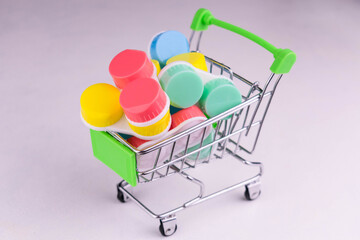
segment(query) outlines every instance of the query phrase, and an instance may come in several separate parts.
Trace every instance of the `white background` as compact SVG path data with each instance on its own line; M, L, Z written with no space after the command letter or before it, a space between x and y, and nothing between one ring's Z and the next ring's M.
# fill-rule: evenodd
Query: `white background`
M208 8L218 18L250 30L279 47L293 49L298 59L292 71L282 79L266 120L255 157L265 164L261 198L249 203L242 198L243 192L238 190L182 212L178 213L178 230L173 239L359 239L359 209L360 193L359 186L360 82L360 2L356 0L338 1L201 1L108 1L2 1L0 3L0 181L0 239L161 239L157 221L151 218L133 203L122 204L117 201L115 187L121 178L93 157L89 133L79 118L79 101L82 91L91 84L100 82L113 83L108 71L108 65L114 55L127 48L145 50L151 37L162 30L172 29L180 31L189 36L191 19L199 7ZM204 53L225 62L252 81L265 82L273 57L263 49L232 33L212 27L204 36L202 47ZM169 177L156 186L144 184L135 190L158 209L187 200L197 190L181 181ZM195 173L202 174L213 184L210 190L247 175L218 162L196 169Z

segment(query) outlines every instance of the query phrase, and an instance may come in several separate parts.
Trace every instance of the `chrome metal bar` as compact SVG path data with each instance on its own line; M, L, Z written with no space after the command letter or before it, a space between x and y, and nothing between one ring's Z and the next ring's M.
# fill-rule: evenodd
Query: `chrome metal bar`
M180 211L188 207L193 206L200 203L230 191L257 181L260 179L262 173L261 171L256 175L246 180L222 189L205 196L204 195L205 190L205 186L203 182L195 178L184 172L179 172L179 169L174 166L171 167L178 171L181 176L193 183L199 186L199 193L197 196L180 206L160 214L156 214L140 201L131 193L126 189L130 185L123 180L117 187L132 200L141 208L146 212L153 218L160 219ZM245 161L244 163L248 165L254 165L252 162ZM262 166L256 163L255 165Z
M258 101L259 101L259 95L256 95L247 101L236 106L218 115L198 124L198 125L192 127L177 134L176 135L161 142L142 151L138 151L139 154L143 155L153 151L154 150L164 146L177 140L185 136L190 133L192 133L203 127L204 127L208 126L217 121L226 117L235 112L240 110L241 109Z
M232 73L233 77L234 77L239 80L243 82L249 86L252 86L253 84L253 83L241 76L233 72L232 71L230 67L225 64L218 61L214 59L207 56L205 56L206 61L210 62L218 66L224 66L225 68L230 70L233 74ZM260 90L260 89L261 88L257 89Z
M254 152L250 151L241 145L237 145L240 150L246 152L247 154L251 154ZM229 142L234 144L234 146L236 146L236 142L230 139Z
M230 134L231 130L231 128L234 116L234 112L231 117L229 127L227 132L226 135L227 136ZM226 138L225 142L224 143L224 148L222 152L221 158L225 157L224 156L225 151L227 144L227 140L231 138ZM223 131L226 132L226 129Z
M253 147L251 151L253 152L255 150L258 140L262 127L264 121L268 111L269 107L271 103L276 90L277 86L281 79L283 75L279 75L276 81L272 91L270 92L273 94L271 94L262 117L260 126L255 139Z
M250 107L249 105L246 110L246 112L244 118L243 123L241 128L244 128L248 115ZM237 144L235 146L235 152L237 151L240 141L242 134L243 133L239 133L238 140L237 139ZM243 111L243 110L244 109L240 110Z
M185 156L187 153L188 148L190 137L190 135L188 135L185 147L184 154ZM180 172L182 172L184 164L186 158L183 158L181 164Z
M255 95L246 101L233 108L226 111L197 125L182 132L174 136L154 145L144 150L140 150L131 146L124 140L121 137L118 133L114 132L107 132L110 134L117 140L125 145L137 154L142 155L149 153L177 140L188 134L196 131L200 128L206 126L208 126L228 116L234 112L238 111L258 101L259 101L259 95ZM270 95L270 93L265 93L264 97L266 97Z
M167 216L175 213L181 210L182 210L188 206L190 206L204 195L204 187L205 187L204 183L197 179L183 172L179 172L180 175L186 179L194 183L199 186L200 190L199 189L199 194L194 198L186 202L182 205L169 211L167 211L161 214L156 214L140 201L132 194L126 189L129 185L126 181L123 180L118 186L121 191L125 194L153 218L160 219ZM174 166L171 167L178 171L179 169Z
M259 167L259 176L262 176L263 174L263 164L260 162L255 162L247 160L243 158L239 155L234 153L231 149L227 148L226 150L233 156L235 157L243 163L250 166L255 166Z
M198 204L208 200L225 193L236 189L240 187L244 186L260 179L260 175L257 175L253 177L246 180L230 186L228 187L213 193L206 196L197 201L195 202L197 203L192 204L192 206L196 204Z
M106 132L111 135L117 140L127 147L133 150L135 151L133 152L138 152L136 148L135 148L131 145L117 133L116 132L108 131Z
M186 161L185 160L185 164L189 167L187 168L194 168L195 166ZM185 157L184 159L186 159Z
M144 176L139 176L143 179L144 179L145 182L148 182L150 180L148 179Z
M257 104L254 112L252 116L251 120L249 124L249 126L251 126L251 125L254 120L263 98L265 93L266 93L267 88L272 80L275 74L273 73L271 73L269 78L268 79L266 83L263 91L260 95L260 98ZM251 127L249 127L245 135L247 136L250 130L250 128Z
M217 135L222 122L222 120L220 121L218 121L217 124L215 131L215 132L212 142L215 142L216 138ZM215 144L210 146L211 147L208 159L206 159L208 160L204 162L209 163L211 157L214 149L215 148Z
M233 79L233 75L234 77L232 69L229 68L229 77L232 81Z
M254 92L256 87L258 86L258 82L255 82L251 87L248 92L246 98L246 99L250 99L249 98L253 92ZM241 116L241 112L242 113L244 109L241 109L239 112L239 113L236 119L232 129L231 132L233 131L237 123L237 122ZM245 117L243 123L242 127L244 127L245 123L247 119L247 114L248 116L249 108L252 106L250 105L245 109L247 109Z
M195 31L192 31L189 39L189 45L191 48L191 45L193 38L195 34Z
M188 174L184 172L180 172L180 169L179 169L174 166L172 166L176 169L175 170L179 171L180 175L186 179L197 184L200 188L200 192L198 196L200 199L204 194L205 190L205 186L203 182L196 178L191 176ZM195 199L198 199L196 198L193 199L184 204L185 207L188 203L193 202L194 202Z
M237 113L235 115L235 119L233 124L232 125L230 133L231 131L232 133L235 128L239 119L240 119L241 115L243 111L243 109L242 109Z
M196 50L198 52L200 48L200 44L203 32L204 31L200 31L200 33L198 39Z
M243 146L240 143L238 138L238 141L235 141L231 139L229 139L229 142L233 144L237 148L236 151L234 149L234 153L236 153L238 148L239 149L242 151L244 151L248 154L252 154L253 152L253 150L251 151L247 149ZM257 121L255 122L254 122L252 126L255 127L256 125L256 127L261 125L262 123L261 121ZM242 135L244 133L242 132L238 135ZM247 130L247 127L243 127L246 128Z
M228 125L228 121L226 120L224 120L224 127L223 131L218 132L220 133L220 139L222 139L226 136L226 132ZM224 140L220 142L219 141L218 149L220 150L224 149L224 142L226 140Z
M135 153L143 155L147 153L157 149L173 141L174 141L178 140L177 139L176 135L164 141L154 145L145 150L140 150L136 148L135 148L126 142L118 133L114 132L107 132L110 134L116 139L129 148ZM226 117L226 115L230 115L230 114L248 106L259 100L258 95L256 95L241 104L229 110L202 123L202 127L206 124L210 125L212 123L216 122L220 119ZM187 130L186 129L186 133L188 133L192 131L196 131L197 127L195 125L194 127ZM177 137L181 137L184 135L180 136L178 133ZM239 76L234 73L234 77L235 75L239 77L241 76ZM258 91L262 90L259 88L257 88ZM243 80L247 81L246 79Z
M200 143L200 148L201 148L203 144L204 138L206 132L206 128L203 128L203 131ZM202 152L200 151L196 153L198 154L197 155L195 160L195 164L193 165L196 165L199 157L200 156L200 152Z
M159 148L155 162L153 166L154 169L157 165L161 152L162 148ZM153 172L151 178L151 180L153 180L155 172Z
M173 161L172 160L173 154L174 154L174 150L176 145L176 140L173 144L172 149L170 155L169 162ZM166 171L166 174L164 175L168 175L169 170L170 166L169 164Z
M154 171L155 171L168 166L174 164L174 162L178 161L202 150L208 147L209 146L207 145L205 146L204 146L182 156L170 162L165 163L162 165L150 170L143 171L139 171L138 174L145 175L153 172ZM223 138L218 139L214 141L210 144L209 145L210 146L214 145L241 132L243 132L247 130L247 128L244 128L237 130L234 132ZM255 126L259 124L259 122L256 122L251 126Z

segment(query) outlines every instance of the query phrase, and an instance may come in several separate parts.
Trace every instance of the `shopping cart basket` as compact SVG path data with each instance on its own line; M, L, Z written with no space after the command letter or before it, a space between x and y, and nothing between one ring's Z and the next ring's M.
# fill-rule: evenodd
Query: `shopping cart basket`
M278 84L283 74L289 72L296 59L296 55L290 49L279 49L255 35L243 29L217 19L207 9L198 9L191 25L192 33L189 40L191 47L197 38L195 51L199 51L202 34L211 24L236 33L245 37L260 45L273 54L275 59L270 68L271 73L264 86L260 86L258 82L251 82L232 71L230 67L207 56L205 57L211 73L217 72L228 77L241 86L243 95L243 102L229 110L143 150L138 149L132 146L119 134L115 132L97 132L90 129L94 155L117 173L124 179L117 185L118 199L122 202L132 200L152 217L160 220L160 232L165 236L171 236L177 230L176 213L184 209L240 187L245 187L245 199L254 200L260 195L260 179L263 173L263 166L261 162L254 162L246 158L254 152L268 110ZM130 189L138 184L151 182L174 174L178 174L193 183L199 186L199 194L194 198L173 209L159 214L152 211L131 193ZM192 169L201 164L212 162L213 159L220 159L225 157L237 160L244 164L258 169L257 174L252 177L205 196L205 184L197 178L189 175L187 170ZM147 168L140 168L136 163L145 158L153 158L153 164ZM190 148L189 143L195 134L199 138L200 145L196 148ZM205 134L210 127L214 132L211 141L204 142ZM176 150L179 145L185 147L180 151ZM201 156L204 151L208 151L206 157Z

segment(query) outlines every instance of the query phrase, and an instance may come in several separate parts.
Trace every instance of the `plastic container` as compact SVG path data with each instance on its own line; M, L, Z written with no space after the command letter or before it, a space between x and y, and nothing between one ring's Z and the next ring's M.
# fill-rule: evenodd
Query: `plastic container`
M189 44L187 39L181 32L170 30L172 31L168 31L162 32L158 34L151 40L150 47L149 51L152 59L159 61L161 67L165 66L168 59L174 56L184 53L189 52Z
M162 89L159 84L155 79L149 78L140 78L135 80L130 83L124 88L120 97L120 103L124 110L126 117L132 125L143 126L150 125L159 120L164 116L169 108L167 101L167 97L165 93Z
M168 65L169 64L178 61L183 61L187 62L191 64L198 69L199 69L206 72L208 71L206 63L205 57L202 53L198 52L188 52L190 53L185 53L177 55L169 59L166 64Z
M197 103L202 95L204 86L203 81L199 75L190 64L183 62L174 62L164 67L161 71L158 77L161 85L163 89L169 97L171 105L178 108L187 108Z
M114 57L110 63L109 67L109 71L113 79L115 84L118 88L123 89L127 84L136 79L141 78L151 77L155 74L156 76L156 70L153 63L149 59L144 51L128 49L121 52Z
M156 60L153 59L151 60L155 67L156 71L156 76L160 73L161 69L159 62Z
M118 100L120 96L120 91L115 87L109 84L103 83L100 83L89 86L82 94L80 100L81 110L81 114L85 121L94 126L99 127L103 127L111 125L115 123L120 120L123 115L123 110Z
M151 79L151 83L155 83L153 89L157 90L157 94L154 100L155 103L143 106L148 107L145 111L154 113L158 110L159 113L148 121L139 123L130 122L126 119L123 108L121 107L119 99L123 93L128 91L123 90L121 94L119 89L109 84L102 83L93 85L87 88L82 94L80 99L81 109L81 118L84 124L89 128L98 131L111 131L136 136L143 139L150 140L161 138L167 133L171 125L170 110L169 112L170 101L167 95L165 94L156 80ZM161 102L160 107L156 104ZM152 88L148 86L149 91ZM144 97L149 95L143 94Z
M242 96L238 89L234 85L231 81L226 78L219 78L213 79L205 84L203 94L199 102L199 105L204 112L210 117L213 117L231 108L236 106L242 102Z

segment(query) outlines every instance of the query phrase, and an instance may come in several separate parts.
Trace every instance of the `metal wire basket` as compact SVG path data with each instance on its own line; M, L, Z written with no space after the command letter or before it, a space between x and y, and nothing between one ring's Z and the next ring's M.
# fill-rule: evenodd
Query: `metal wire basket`
M263 166L261 162L256 162L245 159L255 150L263 124L276 89L284 73L288 72L295 61L295 54L287 49L278 49L254 35L242 29L214 18L207 9L199 9L194 18L192 26L193 31L189 40L191 46L195 38L197 38L195 51L199 51L203 31L210 25L216 25L240 34L261 45L274 54L275 60L271 69L271 73L263 87L257 82L252 82L232 71L230 67L207 56L205 56L210 74L215 72L228 77L241 86L243 102L231 109L177 134L144 150L140 150L132 146L116 132L108 132L116 143L126 147L134 156L136 163L134 173L136 177L136 183L146 183L172 175L178 174L193 183L199 186L199 192L197 196L177 207L159 214L155 213L146 206L129 190L130 186L128 182L124 180L118 184L118 198L122 203L130 199L138 205L152 217L160 220L160 232L165 236L172 235L177 230L176 218L175 214L184 209L240 187L245 187L245 197L249 200L255 200L260 194L260 179L263 173ZM256 175L205 196L205 184L198 179L188 174L188 169L193 169L202 164L207 164L216 159L224 158L225 156L244 164L258 169ZM189 142L196 138L199 142L199 146L195 149L189 147ZM211 141L204 142L206 132L212 128ZM96 139L94 136L93 141L94 153L98 158L106 163L97 152L101 150L95 150ZM148 162L151 158L151 165L141 166L141 162ZM116 159L116 161L123 161L126 159Z

